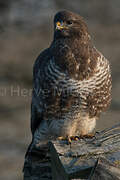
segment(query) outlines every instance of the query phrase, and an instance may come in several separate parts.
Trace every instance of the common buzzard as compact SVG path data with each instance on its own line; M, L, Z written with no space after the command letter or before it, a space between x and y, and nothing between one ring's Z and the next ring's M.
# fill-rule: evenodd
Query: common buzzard
M62 137L68 138L76 136L85 136L90 134L94 129L96 124L96 120L98 119L101 112L106 111L110 103L111 99L111 73L109 63L107 59L95 48L92 42L87 26L82 17L74 13L67 11L60 11L55 15L54 22L54 37L52 42L49 48L40 53L34 65L33 74L33 93L32 97L31 120L31 127L33 138L32 144L38 143L43 140L47 140L55 138Z

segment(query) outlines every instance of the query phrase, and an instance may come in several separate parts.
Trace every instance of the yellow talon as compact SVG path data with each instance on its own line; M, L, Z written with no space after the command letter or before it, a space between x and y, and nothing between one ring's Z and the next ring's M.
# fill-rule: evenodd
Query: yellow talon
M76 136L74 140L77 141L80 139L77 137Z
M68 137L68 142L70 145L72 141L71 137Z
M73 136L69 137L68 135L68 137L64 137L60 136L59 138L58 136L58 140L67 140L70 144L72 140L78 141L79 139L79 137L77 136Z
M91 138L95 137L95 134L91 134L93 133L90 134L80 135L80 138Z
M64 140L62 141L68 140L68 137L63 137L61 136L56 139L60 140Z

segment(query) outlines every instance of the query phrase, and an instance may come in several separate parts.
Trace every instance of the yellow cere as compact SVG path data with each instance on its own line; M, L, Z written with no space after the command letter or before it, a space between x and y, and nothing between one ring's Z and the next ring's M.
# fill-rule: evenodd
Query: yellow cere
M56 24L56 29L63 29L64 27L63 28L63 23L58 21Z
M55 24L58 26L61 26L61 23L59 21Z

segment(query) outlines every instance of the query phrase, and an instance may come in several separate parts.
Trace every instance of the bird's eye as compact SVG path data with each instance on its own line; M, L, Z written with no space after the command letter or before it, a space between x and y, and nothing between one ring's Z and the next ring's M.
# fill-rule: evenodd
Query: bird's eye
M67 21L68 26L69 25L72 25L73 23L73 22L69 20L70 21Z

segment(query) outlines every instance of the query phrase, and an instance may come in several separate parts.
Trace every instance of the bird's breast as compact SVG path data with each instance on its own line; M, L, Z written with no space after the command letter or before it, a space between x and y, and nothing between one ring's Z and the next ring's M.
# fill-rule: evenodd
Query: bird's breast
M91 94L95 86L94 81L89 82L89 80L83 81L81 81L75 80L69 77L67 73L64 73L60 71L60 69L55 63L54 59L51 59L48 65L45 69L45 74L46 82L47 86L45 87L49 87L49 91L50 92L46 98L46 114L48 118L53 116L57 118L58 119L62 117L69 118L75 113L79 112L82 109L86 109L87 107L87 102L86 100L90 92ZM49 82L47 80L48 78L49 80ZM49 86L48 86L48 82L49 84Z
M46 91L46 89L47 89L49 93L48 94L45 98L46 98L45 103L46 101L46 111L48 115L48 117L57 116L55 117L60 118L62 116L67 115L67 113L72 112L72 114L77 113L76 110L79 111L83 110L87 111L88 101L88 97L94 93L100 93L100 89L106 81L109 75L109 66L107 61L105 58L104 60L102 56L101 57L98 62L97 65L94 75L88 79L78 80L69 77L69 76L66 72L62 72L60 68L55 62L54 58L55 57L51 58L44 71L45 79L45 86L42 91Z

